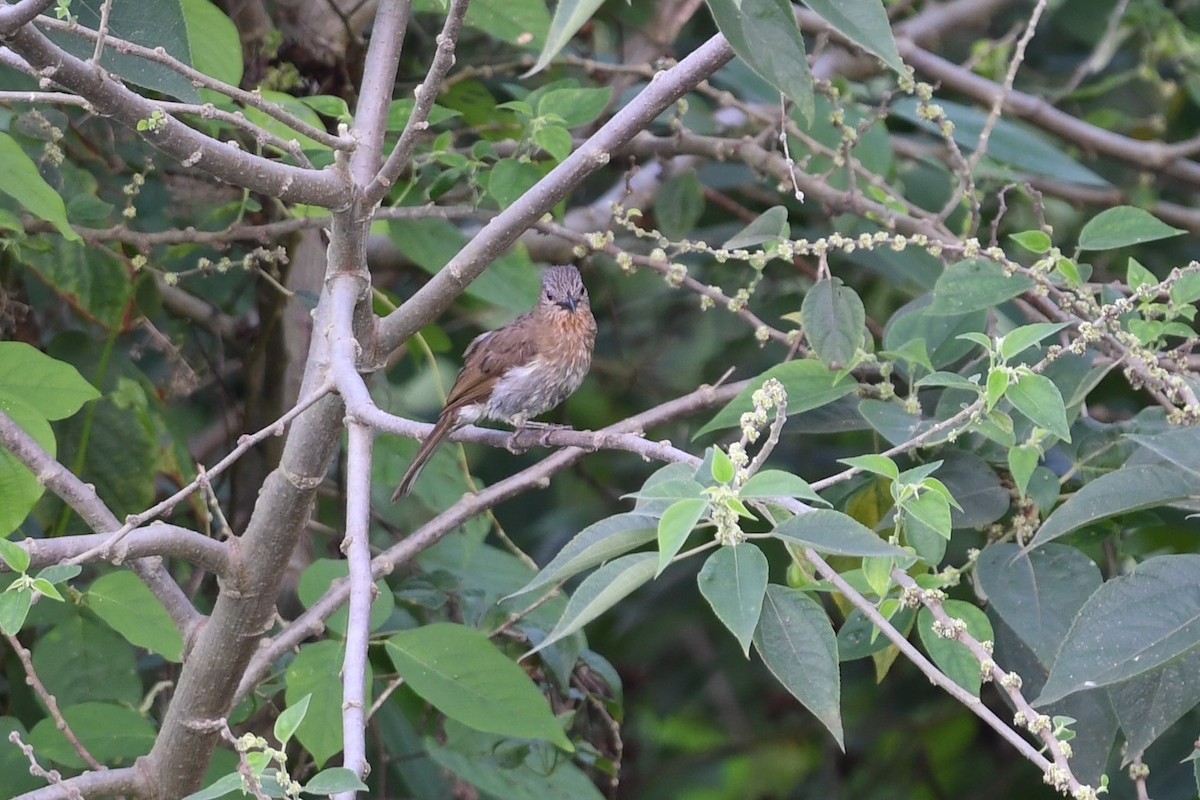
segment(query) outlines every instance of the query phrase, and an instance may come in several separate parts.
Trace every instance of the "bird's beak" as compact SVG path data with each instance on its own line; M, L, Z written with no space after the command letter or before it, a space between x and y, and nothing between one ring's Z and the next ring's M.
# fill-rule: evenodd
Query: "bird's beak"
M575 312L577 309L578 302L576 298L572 297L568 297L557 304L571 312Z

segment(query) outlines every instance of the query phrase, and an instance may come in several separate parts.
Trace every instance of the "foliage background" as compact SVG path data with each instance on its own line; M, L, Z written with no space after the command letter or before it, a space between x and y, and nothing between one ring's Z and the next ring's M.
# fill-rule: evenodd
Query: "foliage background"
M211 642L210 665L265 632L273 645L224 673L230 691L197 717L284 742L289 773L302 783L350 758L341 676L369 622L367 702L383 697L359 744L373 796L610 797L644 798L1054 796L1041 769L892 647L851 642L852 607L783 536L759 539L773 586L805 589L839 632L840 685L787 663L801 689L788 692L757 651L748 659L696 587L704 552L675 564L586 627L521 665L531 682L504 667L550 631L568 604L560 594L515 620L530 598L498 604L588 526L624 511L665 460L706 459L695 479L711 485L746 404L702 431L743 385L702 392L804 358L821 376L790 381L788 423L770 441L770 465L816 484L833 507L922 556L900 564L820 551L917 646L968 688L981 667L898 609L902 597L963 616L1032 700L1056 673L1074 734L1074 777L1095 786L1106 772L1113 796L1194 797L1196 721L1196 490L1194 268L1198 35L1195 4L1153 1L750 4L472 2L426 129L408 125L446 20L465 4L414 3L401 50L383 70L370 49L408 4L116 3L108 21L113 35L165 50L203 75L262 94L224 97L170 64L109 49L100 62L148 100L91 109L28 74L35 50L13 3L1 9L0 263L0 407L65 469L43 472L46 494L21 466L43 465L6 432L4 562L43 583L5 576L0 725L30 745L41 768L70 776L106 763L114 783L77 785L149 797L209 787L240 764L225 740L210 765L170 783L187 734L171 739L190 707L175 691L221 593L247 568L279 563L240 589L270 586L236 638ZM381 409L407 419L432 418L472 337L528 309L537 290L537 263L580 262L601 329L591 377L552 418L588 432L649 412L648 441L554 434L553 445L594 445L586 457L504 452L499 434L442 450L408 503L385 502L424 428L361 417L382 432L371 438L321 399L332 462L315 457L313 485L281 494L283 444L322 453L317 434L273 436L269 427L328 375L357 366ZM479 657L498 685L538 686L576 749L568 755L539 698L513 699L489 718L513 718L499 731L404 668L405 636L448 621L497 636ZM367 542L374 554L408 540L372 604L285 636L285 621L333 599L351 541ZM647 88L676 76L692 90L614 144L599 127L622 111L647 111ZM6 743L0 751L0 787L67 797L69 784L29 773L28 755ZM944 462L902 505L882 461L843 462L895 446L900 470ZM1005 556L1036 535L1038 623ZM677 60L708 48L720 28L739 56L711 76ZM342 123L366 138L357 152L402 153L387 186L370 183L380 164L354 159ZM125 546L92 552L126 519L190 486L193 492L137 523ZM195 144L157 112L240 148L187 162ZM366 277L374 290L340 318L332 275ZM94 50L51 11L36 26L84 60ZM495 262L465 289L445 271L488 249ZM592 143L606 154L599 169L551 172ZM1040 322L1030 349L1007 354L994 338ZM1095 632L1113 666L1102 679L1098 652L1058 647ZM1005 692L985 684L982 700L1006 724L1014 718ZM336 176L377 192L383 207L356 206ZM104 5L72 3L75 24L99 28ZM288 559L263 531L275 525L300 544ZM56 731L47 694L82 742L77 748ZM332 790L309 782L310 795L350 790L347 774L327 773ZM196 478L231 452L238 455L205 489ZM910 64L933 98L881 62ZM654 528L669 502L639 499ZM904 589L909 574L950 599ZM951 418L957 435L947 440L927 428ZM301 723L278 720L310 695ZM503 215L542 203L520 226ZM505 224L519 243L489 239ZM744 532L772 532L761 514Z

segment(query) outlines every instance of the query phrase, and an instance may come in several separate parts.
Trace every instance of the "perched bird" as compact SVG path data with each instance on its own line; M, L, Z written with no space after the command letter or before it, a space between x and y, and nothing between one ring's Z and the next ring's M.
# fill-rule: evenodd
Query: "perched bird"
M485 418L510 423L520 432L529 420L562 403L580 386L590 366L597 326L590 309L589 297L578 270L570 265L549 267L543 277L540 297L534 309L502 328L481 334L470 343L464 354L464 364L430 435L424 440L392 497L392 502L409 493L418 476L443 439L458 428Z

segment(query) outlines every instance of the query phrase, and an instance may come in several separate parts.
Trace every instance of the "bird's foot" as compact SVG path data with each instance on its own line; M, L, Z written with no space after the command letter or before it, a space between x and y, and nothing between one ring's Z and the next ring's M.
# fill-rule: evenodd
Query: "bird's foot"
M526 421L517 425L506 445L506 449L515 454L521 453L536 445L544 447L550 446L549 437L553 432L560 430L570 430L571 426L562 424L530 421Z

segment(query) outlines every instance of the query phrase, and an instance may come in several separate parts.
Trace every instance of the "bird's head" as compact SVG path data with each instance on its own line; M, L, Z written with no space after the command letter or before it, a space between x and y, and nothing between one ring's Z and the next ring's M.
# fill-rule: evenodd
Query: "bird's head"
M589 310L589 297L578 269L570 265L552 266L544 273L539 304L548 308L558 307L570 314L581 310Z

